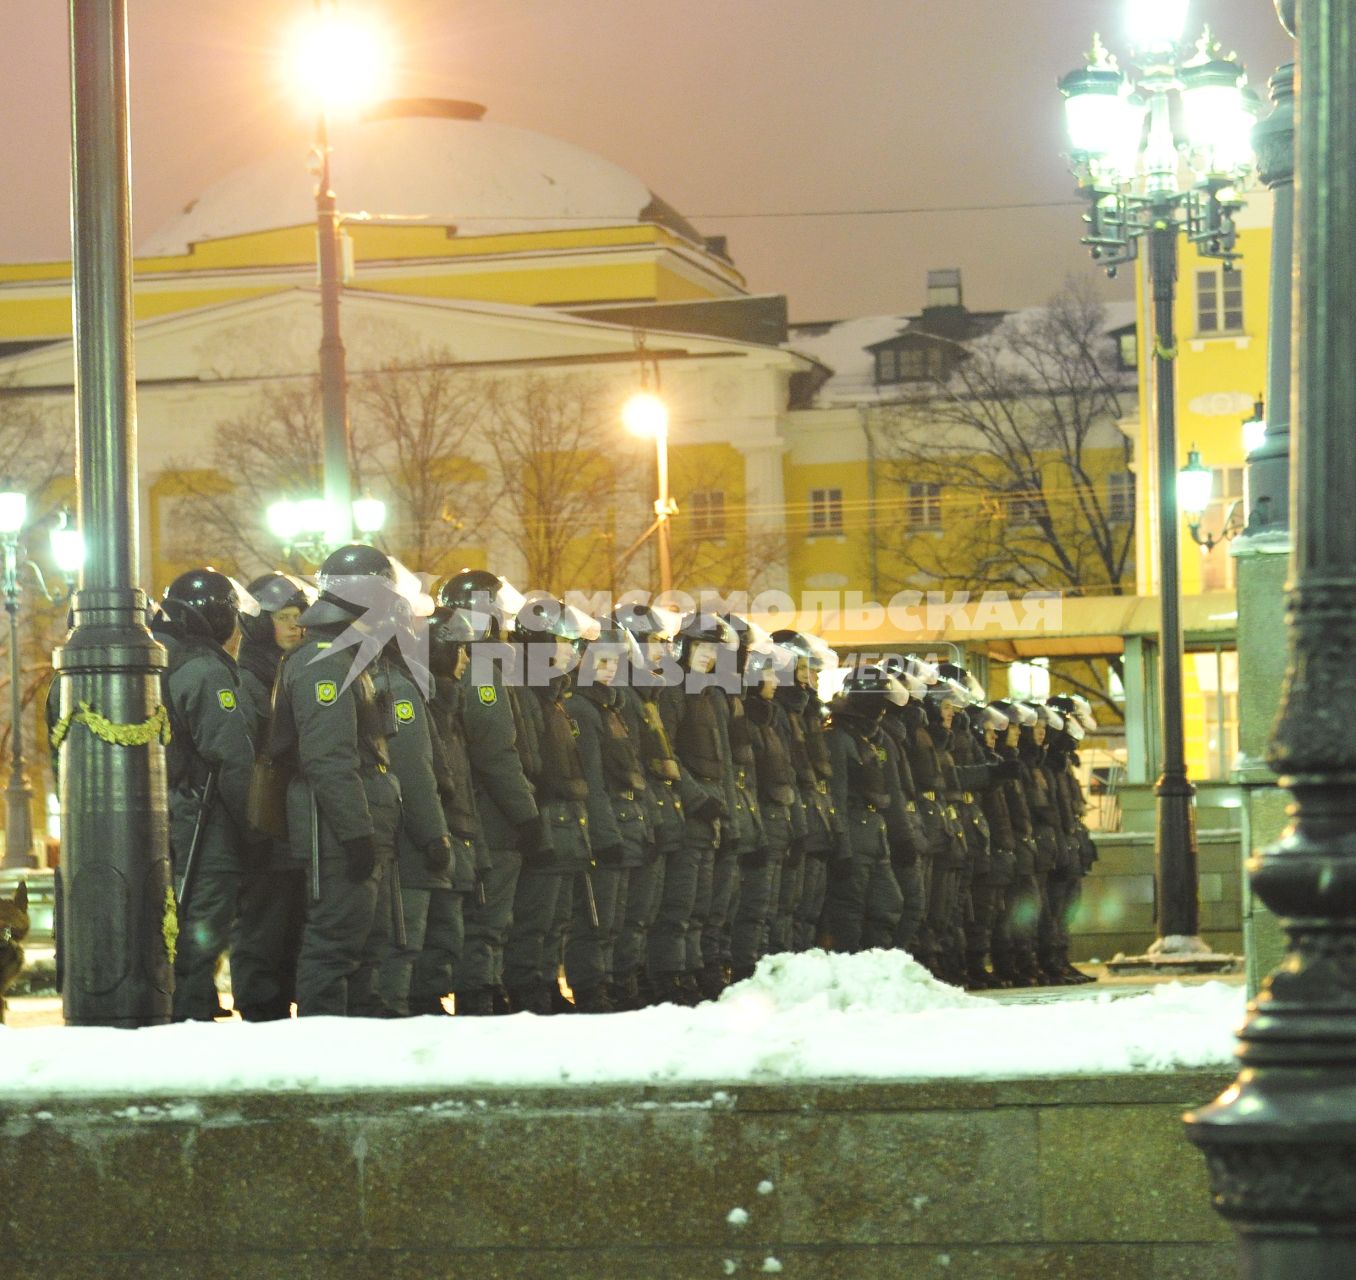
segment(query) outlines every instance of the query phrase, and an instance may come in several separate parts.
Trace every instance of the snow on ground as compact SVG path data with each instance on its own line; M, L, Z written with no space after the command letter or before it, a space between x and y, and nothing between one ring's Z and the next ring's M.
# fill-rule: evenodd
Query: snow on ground
M835 1079L1015 1078L1046 1075L1225 1067L1231 1062L1234 1028L1243 1014L1243 991L1227 983L1164 984L1143 995L1056 1000L1046 1004L1006 1004L969 995L936 981L902 951L874 951L852 956L815 952L765 958L752 978L729 989L719 1002L691 1010L667 1006L627 1014L414 1019L386 1022L321 1018L266 1024L188 1024L131 1031L99 1028L0 1029L0 1096L99 1094L141 1098L256 1091L303 1091L387 1088L536 1087L597 1084L747 1083Z

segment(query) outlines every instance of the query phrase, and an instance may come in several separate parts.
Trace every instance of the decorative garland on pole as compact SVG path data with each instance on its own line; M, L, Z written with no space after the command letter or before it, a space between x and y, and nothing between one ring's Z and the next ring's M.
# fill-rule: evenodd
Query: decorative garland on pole
M69 713L58 722L51 731L51 744L54 749L59 747L73 723L83 723L96 737L112 745L123 746L145 746L157 739L166 746L171 738L169 720L166 707L159 704L148 719L138 724L118 724L91 709L89 702L82 701L76 711Z

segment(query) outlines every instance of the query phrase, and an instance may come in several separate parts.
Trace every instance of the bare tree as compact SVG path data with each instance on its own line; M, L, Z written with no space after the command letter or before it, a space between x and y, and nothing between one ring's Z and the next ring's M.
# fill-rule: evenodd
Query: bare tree
M618 485L629 491L639 489L629 456L618 449L614 392L602 378L577 374L529 374L484 381L485 444L495 459L502 484L494 524L504 540L518 547L524 559L524 583L554 593L615 588Z
M975 591L1055 590L1069 596L1120 595L1133 589L1134 491L1125 487L1113 501L1109 476L1126 485L1134 445L1116 426L1136 396L1133 383L1118 367L1105 311L1088 285L1071 281L1041 310L1010 316L986 335L966 345L944 379L922 385L912 397L881 410L876 423L883 446L887 510L897 514L880 522L885 564L898 569L901 587L931 578L939 588ZM1101 660L1061 665L1061 679L1111 707ZM1120 659L1107 662L1121 676Z
M1071 282L1041 310L1009 317L991 333L967 346L945 381L926 384L918 397L881 411L885 483L894 490L901 519L883 522L884 543L906 572L969 590L1057 590L1072 595L1125 593L1134 549L1133 503L1111 503L1107 475L1128 472L1133 443L1116 428L1135 392L1117 368L1104 310L1087 286ZM919 526L932 522L923 509L928 499L914 485L938 485L945 537L920 535Z
M448 573L460 567L459 547L480 539L498 487L476 458L486 417L484 388L479 380L453 366L450 352L430 351L387 363L354 379L351 397L356 468L360 484L369 476L380 477L376 488L388 501L388 520L381 541L401 559L428 572Z

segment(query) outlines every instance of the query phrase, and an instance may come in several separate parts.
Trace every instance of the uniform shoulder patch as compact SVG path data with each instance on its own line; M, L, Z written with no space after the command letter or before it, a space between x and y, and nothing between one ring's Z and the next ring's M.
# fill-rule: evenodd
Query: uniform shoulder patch
M498 698L497 691L493 685L483 685L477 687L477 692L479 700L483 705L490 706L496 703Z
M227 689L222 689L217 692L217 696L220 707L226 711L231 711L235 709L237 704L237 699L234 691Z
M416 717L413 701L402 699L394 702L394 711L397 721L403 723L412 723Z
M330 705L336 702L338 694L336 682L329 680L316 681L315 688L315 694L316 702L320 705Z

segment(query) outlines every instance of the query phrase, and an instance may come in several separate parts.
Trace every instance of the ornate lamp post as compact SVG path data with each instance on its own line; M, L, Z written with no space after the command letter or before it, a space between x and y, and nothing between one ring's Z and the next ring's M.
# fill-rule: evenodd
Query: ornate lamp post
M73 630L52 658L60 680L61 746L63 1006L67 1023L129 1027L168 1022L171 1010L174 907L170 878L160 682L166 654L146 628L147 598L139 588L134 372L132 355L126 0L69 0L72 85L72 232L79 527L87 536L88 553L73 604Z
M19 614L21 599L20 569L26 565L32 573L39 591L49 601L69 599L83 558L83 546L78 531L67 528L68 514L63 510L51 532L52 553L57 566L67 580L67 590L61 598L52 595L37 564L23 560L20 536L27 519L28 497L6 481L0 494L0 541L4 549L3 584L6 611L9 615L11 766L10 779L5 791L6 813L4 868L37 866L32 850L32 793L27 776L23 742L22 677Z
M618 567L626 562L653 532L656 536L660 597L667 596L672 590L671 519L679 509L669 493L668 440L669 412L659 393L658 363L653 353L646 350L643 335L637 335L637 351L641 364L641 386L625 403L622 410L622 421L627 430L638 438L655 440L656 449L657 496L653 506L655 519L623 556Z
M313 564L319 564L333 548L344 544L333 541L333 532L336 526L327 499L310 497L295 501L285 498L270 504L265 513L266 522L270 531L281 544L288 559L298 557ZM351 502L351 529L357 529L359 540L371 541L385 525L386 503L366 493ZM297 565L299 571L305 566Z
M1288 940L1284 962L1264 981L1239 1034L1241 1075L1216 1102L1188 1116L1188 1135L1206 1154L1217 1208L1240 1232L1244 1274L1255 1280L1328 1279L1356 1275L1356 823L1352 779L1356 769L1356 687L1350 673L1356 638L1356 528L1351 511L1356 488L1356 378L1351 349L1351 316L1356 313L1356 257L1351 248L1351 210L1356 207L1356 58L1356 11L1347 0L1301 0L1297 26L1294 5L1279 6L1300 50L1296 153L1297 226L1296 349L1294 539L1287 616L1289 651L1281 708L1269 750L1269 762L1293 797L1281 841L1249 861L1253 890L1281 920Z
M1178 235L1183 232L1202 254L1232 262L1236 257L1234 215L1241 205L1235 186L1253 167L1249 136L1253 118L1241 64L1221 56L1208 31L1193 49L1182 43L1188 0L1136 0L1129 12L1138 78L1132 81L1097 37L1088 64L1061 80L1075 173L1088 204L1084 242L1110 273L1139 256L1141 240L1147 242L1152 292L1161 621L1159 643L1163 771L1157 785L1156 879L1158 894L1157 939L1142 963L1199 970L1233 963L1233 957L1215 956L1199 937L1198 861L1191 787L1185 765L1181 669L1183 642L1180 606L1174 363L1176 356L1174 317Z

